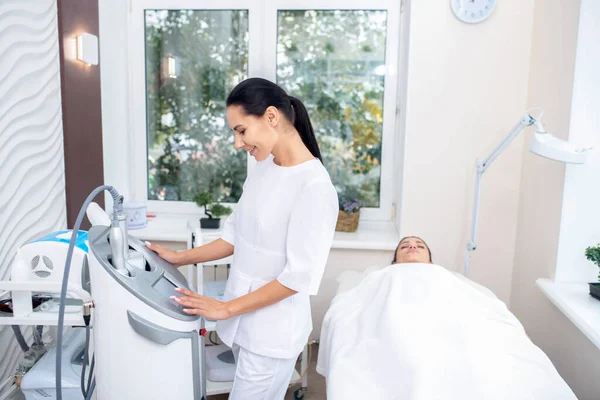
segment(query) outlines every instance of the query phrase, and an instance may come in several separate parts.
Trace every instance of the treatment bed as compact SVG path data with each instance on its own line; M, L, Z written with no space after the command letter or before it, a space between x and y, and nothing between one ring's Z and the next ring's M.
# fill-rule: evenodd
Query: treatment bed
M438 265L428 264L395 264L384 268L372 268L362 273L348 272L340 275L338 290L325 316L321 333L317 367L317 372L326 377L328 399L473 400L519 400L523 399L558 400L576 399L575 395L560 376L547 356L531 342L518 320L491 291Z

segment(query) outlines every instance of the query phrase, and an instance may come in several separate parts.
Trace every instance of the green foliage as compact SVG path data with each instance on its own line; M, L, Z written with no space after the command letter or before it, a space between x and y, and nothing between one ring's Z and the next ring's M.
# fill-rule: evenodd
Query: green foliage
M592 247L587 247L585 251L586 258L594 263L600 268L600 244L596 245L598 246ZM600 282L600 271L598 278Z
M197 194L193 197L193 201L200 207L206 207L211 205L214 201L214 196L212 193L208 192L202 192Z
M226 215L230 215L233 211L232 208L228 207L221 204L214 204L216 205L212 206L211 211L213 215L215 218L219 218Z
M213 193L208 191L198 193L193 196L193 200L199 207L203 207L207 216L211 219L215 218L219 218L223 216L231 214L233 210L229 207L223 205L216 201Z

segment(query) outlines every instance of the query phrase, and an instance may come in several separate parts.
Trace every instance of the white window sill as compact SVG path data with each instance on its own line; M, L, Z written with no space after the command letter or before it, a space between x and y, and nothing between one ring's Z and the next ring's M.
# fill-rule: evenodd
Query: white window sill
M351 249L374 250L392 251L396 248L399 238L396 228L393 222L389 221L360 221L358 230L352 233L344 232L335 232L332 248L337 249ZM146 228L135 230L130 230L129 233L141 240L156 241L187 242L188 238L188 222L190 226L197 227L199 223L197 219L191 220L186 217L168 216L160 215L156 217L148 219L148 223ZM210 229L203 229L204 242L215 240L220 237L221 229L216 230ZM222 227L225 220L221 220Z
M556 283L548 279L537 279L536 284L544 294L590 341L600 348L600 301L589 295L589 285L586 283Z

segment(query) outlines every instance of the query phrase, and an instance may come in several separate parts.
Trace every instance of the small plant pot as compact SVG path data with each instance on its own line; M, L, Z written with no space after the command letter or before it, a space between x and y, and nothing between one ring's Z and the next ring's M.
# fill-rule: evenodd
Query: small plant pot
M600 300L600 282L592 282L594 283L589 283L589 292L591 296L598 300Z
M220 218L201 218L200 221L200 227L203 229L219 229L220 227Z
M355 232L357 229L360 215L360 211L355 212L350 214L343 211L339 211L336 226L336 231L345 232Z

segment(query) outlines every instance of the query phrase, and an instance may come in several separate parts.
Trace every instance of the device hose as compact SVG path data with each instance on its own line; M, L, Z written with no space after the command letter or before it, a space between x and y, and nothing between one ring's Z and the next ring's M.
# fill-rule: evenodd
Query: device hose
M112 195L115 213L122 211L122 198L116 189L112 186L106 185L102 185L93 190L87 198L79 211L71 236L67 253L61 289L58 317L57 337L56 368L55 379L57 400L62 400L62 372L61 374L63 339L64 321L66 297L70 270L72 257L75 244L83 218L88 206L98 194L106 190ZM91 394L95 385L95 379L88 391L88 398L91 398Z
M90 337L90 327L86 325L86 334L84 356L82 364L82 370L80 380L81 389L83 397L84 398L88 397L87 396L87 391L85 383L85 374L89 356L88 353ZM91 375L91 369L89 372L90 372Z
M93 393L96 385L96 381L95 378L94 378L89 389L88 390L87 396L84 398L87 400L91 400L92 396Z
M94 371L95 361L95 354L94 354L91 361L90 368L88 375L88 379L87 386L88 387L87 391L89 392L89 391L91 387L91 383Z
M43 345L43 330L44 326L39 324L33 332L34 344L39 345Z
M15 337L23 352L25 352L29 351L29 347L27 344L26 340L25 340L21 331L20 326L16 325L11 326L15 335Z

